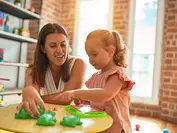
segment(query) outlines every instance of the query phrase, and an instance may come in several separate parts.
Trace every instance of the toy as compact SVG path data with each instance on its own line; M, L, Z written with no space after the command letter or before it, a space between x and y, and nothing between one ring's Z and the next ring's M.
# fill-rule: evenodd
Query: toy
M13 0L7 0L8 2L13 3Z
M27 10L33 13L35 12L35 8L33 7L32 7L28 9Z
M55 108L54 106L53 111L57 111L56 106Z
M75 98L74 101L75 105L82 105L83 103L83 101L81 99L77 98Z
M15 0L14 3L16 5L20 7L22 6L22 0Z
M105 117L106 116L106 112L81 112L74 108L69 105L65 106L65 109L71 114L75 116L78 116L82 118L92 118Z
M13 31L14 34L19 35L20 33L20 28L14 28Z
M4 90L4 86L1 82L0 84L0 92L3 92Z
M9 16L6 16L4 23L4 31L9 32L10 32L10 21Z
M82 121L81 123L80 118L79 116L64 116L61 122L60 121L60 125L69 127L73 127L73 128L77 125L82 125Z
M56 113L49 110L43 113L45 114L49 114L53 116L53 118L56 114Z
M53 118L56 114L56 113L49 110L45 112L41 109L39 105L36 105L36 107L38 111L40 114L39 120L37 116L31 117L25 110L23 106L19 113L15 113L15 119L38 119L36 125L52 126L55 125L56 121L56 120L57 119Z
M161 133L170 133L168 129L163 129L163 132Z
M4 102L0 100L0 104L1 106Z
M22 108L19 113L15 113L15 119L32 119L32 117L26 112L24 108Z
M56 122L56 121L55 117L54 119L52 115L48 113L43 113L45 114L42 114L38 120L37 119L36 125L42 126L40 125L47 126L54 126Z
M0 62L4 61L3 60L4 50L3 48L0 48Z
M136 126L136 131L140 131L140 125L138 123Z
M8 106L9 105L4 102L0 100L0 107Z
M4 16L5 18L4 12L1 12L0 10L0 30L3 30L4 28L3 24L4 26Z
M21 28L19 30L19 34L22 36L26 37L30 37L30 33L29 29Z
M25 110L23 106L19 113L15 113L15 119L34 119L32 118L37 119L37 116L31 117ZM39 107L41 106L37 105L36 106L36 107L38 111L40 114L41 115L45 112Z

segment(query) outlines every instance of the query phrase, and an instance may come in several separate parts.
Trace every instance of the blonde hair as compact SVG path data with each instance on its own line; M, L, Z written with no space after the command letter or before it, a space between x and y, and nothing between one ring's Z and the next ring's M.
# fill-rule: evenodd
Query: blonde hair
M125 45L121 36L118 32L114 31L111 32L107 30L103 29L97 29L99 30L95 30L88 34L87 39L86 37L86 42L85 42L86 44L88 40L91 39L95 38L100 39L102 43L103 43L105 48L109 48L107 47L111 46L115 47L115 52L113 57L114 63L118 66L126 68L127 67L126 60L126 56L127 52L126 54L127 49L126 45Z

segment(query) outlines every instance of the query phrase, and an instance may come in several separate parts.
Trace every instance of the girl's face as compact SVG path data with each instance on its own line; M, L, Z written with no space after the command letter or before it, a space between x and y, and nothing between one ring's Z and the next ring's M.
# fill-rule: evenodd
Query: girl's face
M53 33L48 35L47 34L44 46L43 51L47 56L50 63L50 65L55 66L61 66L65 61L67 57L67 39L65 35L63 34L55 33Z
M91 65L95 67L95 69L99 70L100 68L102 71L107 70L107 67L108 69L110 62L112 65L113 59L113 49L111 50L112 49L105 50L102 43L99 39L90 39L86 41L85 49L87 54L89 57L89 61Z

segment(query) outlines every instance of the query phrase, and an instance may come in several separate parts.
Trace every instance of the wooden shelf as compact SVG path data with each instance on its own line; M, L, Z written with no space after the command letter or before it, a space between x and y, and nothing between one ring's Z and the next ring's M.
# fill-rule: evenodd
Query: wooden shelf
M14 4L4 0L0 0L0 11L2 11L6 13L10 14L19 18L26 19L39 19L41 18L40 15L33 13L21 7L19 7L15 5Z
M4 90L6 91L0 92L0 96L9 95L17 94L21 94L22 93L22 89L17 88L14 88L10 89L6 89Z
M37 43L37 40L35 39L25 37L18 35L17 35L10 33L2 31L0 31L0 37L3 38L16 41L20 42L33 43Z
M28 67L30 65L23 63L12 63L4 62L0 62L0 65L8 66L12 66L23 67Z
M16 88L11 88L9 89L5 89L5 91L1 92L0 91L1 100L0 101L3 101L3 97L6 95L17 95L15 94L20 95L22 94L22 89Z

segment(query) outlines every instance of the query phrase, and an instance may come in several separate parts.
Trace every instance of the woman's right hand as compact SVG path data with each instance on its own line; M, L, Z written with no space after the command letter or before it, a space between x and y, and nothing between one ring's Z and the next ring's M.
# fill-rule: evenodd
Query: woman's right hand
M22 107L24 107L26 111L29 115L33 117L35 115L39 117L40 115L36 107L37 103L45 112L45 105L38 92L33 86L28 86L22 90L22 103L18 106L17 111L18 109L18 113L20 111Z

